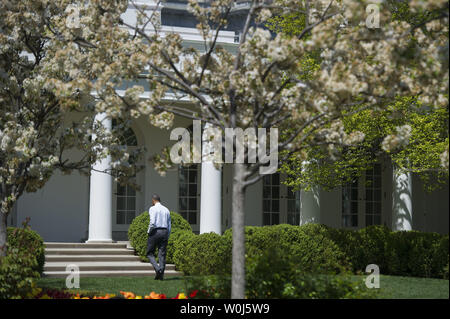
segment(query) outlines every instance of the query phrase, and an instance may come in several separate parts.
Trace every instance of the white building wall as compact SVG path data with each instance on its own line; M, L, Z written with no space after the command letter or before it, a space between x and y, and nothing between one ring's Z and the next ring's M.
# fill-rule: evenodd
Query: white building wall
M34 193L25 193L19 200L17 204L17 221L16 225L20 227L22 222L28 217L31 217L30 224L31 228L39 233L45 241L76 242L83 242L87 240L88 222L89 198L89 178L78 173L74 173L69 176L57 172L50 179L44 188Z

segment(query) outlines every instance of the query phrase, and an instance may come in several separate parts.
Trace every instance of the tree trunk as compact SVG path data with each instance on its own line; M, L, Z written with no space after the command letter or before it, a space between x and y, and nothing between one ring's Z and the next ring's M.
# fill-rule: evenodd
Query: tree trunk
M0 212L1 217L0 224L0 257L2 257L6 255L7 232L7 214Z
M244 180L245 168L244 164L235 163L233 173L232 207L232 233L233 237L232 256L232 278L231 295L232 299L244 299L245 295L245 240L244 217L244 199L245 193Z

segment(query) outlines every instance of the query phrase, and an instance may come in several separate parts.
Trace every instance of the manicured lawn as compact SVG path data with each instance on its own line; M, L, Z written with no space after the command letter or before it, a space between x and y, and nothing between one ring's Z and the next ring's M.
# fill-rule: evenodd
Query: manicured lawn
M380 287L379 298L400 299L408 299L412 298L425 299L449 299L449 280L429 278L404 277L396 276L381 276L380 278Z
M186 293L185 284L183 277L174 277L168 278L163 281L156 281L151 277L89 277L87 278L80 278L80 290L94 292L101 294L112 293L119 294L119 291L131 291L138 295L146 295L153 291L157 293L162 293L166 294L168 298L174 297L177 293L182 292ZM380 276L380 287L377 298L388 299L421 298L419 299L430 298L436 299L439 298L449 299L449 281L440 279L418 278L411 277L385 276ZM38 286L42 288L50 288L65 289L65 278L43 278L38 281ZM353 280L364 280L365 276L354 276ZM75 289L71 291L78 292Z

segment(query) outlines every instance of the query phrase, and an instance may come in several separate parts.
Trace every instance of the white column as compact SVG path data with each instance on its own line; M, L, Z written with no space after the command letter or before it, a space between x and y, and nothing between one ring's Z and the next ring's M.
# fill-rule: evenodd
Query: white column
M222 234L222 219L221 221L222 214L221 199L222 195L221 193L222 179L221 170L214 165L213 157L209 156L214 151L214 147L213 143L206 141L204 136L202 146L201 182L201 194L200 217L200 234L205 233L214 232L218 234ZM207 123L205 126L205 130L210 127Z
M300 226L308 223L320 223L320 203L319 188L314 187L309 191L301 190L300 197Z
M319 187L312 187L310 191L301 190L300 197L300 226L308 223L320 223L320 202ZM310 164L310 162L306 161L302 163L302 170L306 170L306 166Z
M113 180L111 175L105 173L97 172L111 169L111 158L109 156L94 164L90 179L90 195L89 218L89 236L88 243L97 242L112 242L112 194ZM104 127L110 130L112 127L112 123L111 119L106 117L104 113L96 115L95 120L101 122ZM95 135L91 138L95 139Z
M392 214L393 212L392 221L392 230L412 230L412 185L412 178L411 173L407 172L402 172L394 167L393 170L393 203Z

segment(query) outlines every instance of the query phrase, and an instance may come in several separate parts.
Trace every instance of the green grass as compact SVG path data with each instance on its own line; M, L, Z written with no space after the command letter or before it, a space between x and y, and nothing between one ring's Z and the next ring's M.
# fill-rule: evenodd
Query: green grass
M157 293L162 293L166 294L168 298L175 297L177 293L182 292L186 293L185 288L185 283L183 277L171 277L167 278L163 281L155 281L151 275L150 277L96 277L80 278L80 290L83 292L90 292L102 295L107 293L119 294L119 291L130 291L138 295L146 295L153 291ZM420 278L410 277L388 276L382 275L380 278L380 289L377 290L377 297L381 299L407 299L414 298L425 299L429 298L436 299L440 298L449 299L449 281L441 279ZM65 289L65 278L43 278L38 281L38 286L42 288ZM354 276L353 279L364 281L366 276ZM79 290L73 289L69 291L76 292Z
M400 299L449 299L449 281L444 279L424 278L411 277L389 276L382 275L380 278L379 298ZM361 276L362 280L364 280L366 276Z

